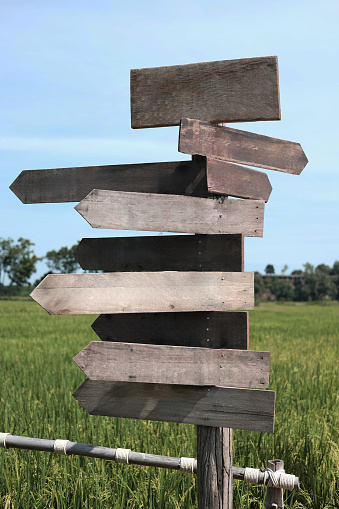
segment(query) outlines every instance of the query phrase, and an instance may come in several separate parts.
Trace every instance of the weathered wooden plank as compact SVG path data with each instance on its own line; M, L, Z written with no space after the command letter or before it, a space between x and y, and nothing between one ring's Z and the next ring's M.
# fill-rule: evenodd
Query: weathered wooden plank
M108 190L153 193L188 195L203 197L207 196L205 169L205 158L194 158L194 161L182 161L119 165L33 170L24 170L9 187L23 203L38 203L77 202L81 200L95 188Z
M91 326L102 341L119 341L135 343L213 348L231 348L247 350L249 343L248 312L210 312L155 313L117 314L104 314L99 316Z
M192 64L131 70L131 128L156 127L178 125L183 117L197 118L211 122L226 122L268 120L280 120L280 103L278 77L278 66L277 57L267 57L217 61Z
M300 174L308 161L304 152L299 143L282 140L222 126L216 126L199 120L184 118L181 122L179 138L179 151L184 153L193 154L197 154L217 159L221 159L237 163L269 169L294 174Z
M264 202L259 200L217 199L208 199L184 196L138 193L129 193L101 190L94 190L79 203L75 208L89 223L93 227L97 228L137 230L146 231L161 231L183 233L218 234L237 234L241 233L247 236L256 236L261 237L263 233L264 209Z
M218 427L227 427L265 432L273 432L274 420L275 392L267 390L211 387L132 383L128 382L111 382L87 379L76 391L73 395L89 414L116 417L147 419L159 421L176 422Z
M269 380L270 352L226 349L212 349L182 346L155 345L118 342L111 342L93 341L78 354L73 359L88 378L95 380L118 381L165 384L188 385L214 385L225 387L268 388Z
M208 191L214 194L233 196L240 198L259 200L263 200L267 202L272 191L272 187L266 173L251 169L243 166L216 159L207 158L207 163L206 167Z
M204 272L122 272L117 273L58 274L46 276L30 295L37 302L50 314L140 313L147 312L222 311L248 310L254 307L253 272Z
M240 233L232 235L184 235L131 237L97 238L86 238L82 239L75 251L75 258L84 270L123 271L218 271L236 272L243 270L243 237Z

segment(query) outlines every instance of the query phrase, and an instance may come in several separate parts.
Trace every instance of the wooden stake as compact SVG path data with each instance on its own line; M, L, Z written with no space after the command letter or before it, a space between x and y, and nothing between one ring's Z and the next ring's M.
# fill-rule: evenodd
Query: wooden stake
M233 488L232 465L232 429L215 427L197 426L197 481L198 509L232 509L233 505Z
M272 509L284 509L283 496L283 488L278 488L268 487L267 492L265 504L265 508ZM267 464L267 468L269 468L273 471L284 470L284 461L279 459L275 460L268 460Z

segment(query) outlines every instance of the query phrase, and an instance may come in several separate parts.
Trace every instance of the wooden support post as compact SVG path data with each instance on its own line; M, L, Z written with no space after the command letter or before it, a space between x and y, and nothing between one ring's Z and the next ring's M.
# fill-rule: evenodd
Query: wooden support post
M215 427L197 426L197 481L198 509L232 509L233 505L233 487L232 464L232 429Z
M269 509L281 509L284 507L283 498L283 488L278 488L268 487L266 496L265 507ZM267 467L273 471L284 470L284 461L279 459L275 460L269 460L267 463Z
M222 428L201 426L197 426L197 483L198 509L233 509L233 487L232 464L232 448L233 430L230 428ZM202 156L196 155L191 157L193 161L198 161ZM225 122L218 125L226 126Z

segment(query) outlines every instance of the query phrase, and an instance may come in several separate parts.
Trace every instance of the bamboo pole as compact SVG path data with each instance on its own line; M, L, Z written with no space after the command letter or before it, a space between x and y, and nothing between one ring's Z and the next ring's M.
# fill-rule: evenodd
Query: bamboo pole
M12 448L30 450L55 453L55 446L56 440L44 439L12 435L8 433L0 433L0 448L8 449ZM65 455L77 455L108 460L117 461L117 452L119 449L80 443L64 440L64 451ZM179 470L182 468L182 458L163 456L136 452L128 450L128 464L140 465ZM232 466L232 478L239 480L244 481L245 472L245 468ZM266 484L267 480L267 475L265 478L265 472L258 470L258 484ZM197 461L192 458L192 474L197 474ZM299 489L299 479L295 476L294 483L294 489ZM212 430L225 428L211 428ZM204 430L208 427L200 427Z

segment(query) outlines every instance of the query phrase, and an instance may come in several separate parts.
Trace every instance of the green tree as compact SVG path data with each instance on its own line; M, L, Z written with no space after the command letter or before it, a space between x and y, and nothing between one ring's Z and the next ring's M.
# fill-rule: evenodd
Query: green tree
M5 260L5 272L11 284L19 286L27 285L31 276L36 270L36 262L42 259L36 256L32 248L35 245L30 240L20 237L16 243L11 239L7 239L7 254Z
M273 280L271 286L271 290L272 294L276 297L277 300L280 300L293 301L294 297L294 284L289 281L285 281L281 279L275 278Z
M339 260L335 261L331 270L330 274L333 275L339 275L339 261L337 261Z
M74 256L74 252L78 244L76 244L69 248L65 246L60 248L58 251L54 250L47 252L45 256L46 263L51 272L58 273L72 273L77 271L80 267Z
M259 272L255 272L254 275L254 288L255 296L256 298L260 298L261 296L265 291L265 285L264 280L262 276Z
M281 272L282 274L286 274L284 273L288 270L288 266L289 265L285 264L282 269Z
M14 243L13 239L7 238L9 239L0 238L0 286L4 284L7 273L10 263L10 250Z
M265 269L265 274L267 275L271 275L275 274L275 270L273 265L272 264L268 264Z
M319 272L324 274L329 275L331 271L331 267L325 264L320 264L315 268L316 272Z

